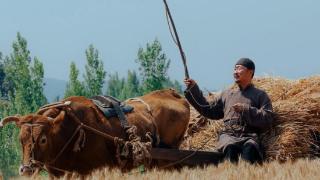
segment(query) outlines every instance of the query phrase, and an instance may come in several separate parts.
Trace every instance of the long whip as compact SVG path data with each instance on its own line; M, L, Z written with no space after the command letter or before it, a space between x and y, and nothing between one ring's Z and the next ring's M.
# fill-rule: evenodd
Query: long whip
M173 19L168 5L166 0L163 0L165 7L167 20L170 32L173 39L173 40L178 47L180 52L181 57L183 62L185 74L185 78L189 79L189 74L186 61L186 57L181 44ZM174 34L175 35L173 35L171 27L173 28Z

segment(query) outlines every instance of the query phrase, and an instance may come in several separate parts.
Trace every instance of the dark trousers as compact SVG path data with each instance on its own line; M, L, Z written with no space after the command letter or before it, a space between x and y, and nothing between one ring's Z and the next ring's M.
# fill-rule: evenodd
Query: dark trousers
M233 163L237 163L239 161L239 157L241 154L241 158L248 162L252 164L258 163L260 164L262 163L262 159L258 150L252 143L245 143L242 147L237 145L229 145L225 148L223 154L224 152L225 159L226 159Z

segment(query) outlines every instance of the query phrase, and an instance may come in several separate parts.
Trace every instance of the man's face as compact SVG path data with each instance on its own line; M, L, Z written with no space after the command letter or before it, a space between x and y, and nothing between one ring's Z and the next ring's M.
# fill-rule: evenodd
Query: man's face
M235 65L234 71L233 76L234 74L234 79L237 84L245 82L251 81L253 72L254 71L250 70L244 66L240 65Z

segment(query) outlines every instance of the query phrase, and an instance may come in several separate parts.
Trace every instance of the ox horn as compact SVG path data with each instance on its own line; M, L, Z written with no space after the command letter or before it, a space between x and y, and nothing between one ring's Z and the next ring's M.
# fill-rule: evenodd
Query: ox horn
M66 112L63 110L61 111L60 112L54 119L53 122L55 124L57 124L61 122L65 119Z
M17 124L20 120L19 115L15 115L17 116L10 116L3 119L0 123L0 128L4 127L7 123L15 121L14 122Z

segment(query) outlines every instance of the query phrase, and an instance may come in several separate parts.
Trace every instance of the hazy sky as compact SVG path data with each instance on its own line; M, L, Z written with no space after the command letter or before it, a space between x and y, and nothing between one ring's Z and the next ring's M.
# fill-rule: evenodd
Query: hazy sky
M248 57L254 59L257 69L256 73L258 76L269 75L280 76L288 78L295 78L319 74L320 66L320 0L270 0L266 1L248 0L226 0L222 1L210 0L168 0L186 54L191 77L197 80L201 87L205 87L210 90L220 88L232 82L232 71L235 61L241 57ZM110 73L117 71L124 77L128 69L138 69L135 61L138 48L144 47L147 42L151 42L157 37L162 44L164 51L171 60L170 77L182 81L184 74L179 52L172 41L166 22L162 0L56 0L52 1L40 0L0 0L0 51L7 55L12 51L11 46L16 37L18 31L26 38L33 56L39 57L44 64L45 70L45 77L68 80L70 61L75 61L80 70L84 70L85 58L85 50L91 43L98 49L104 62L106 71Z

